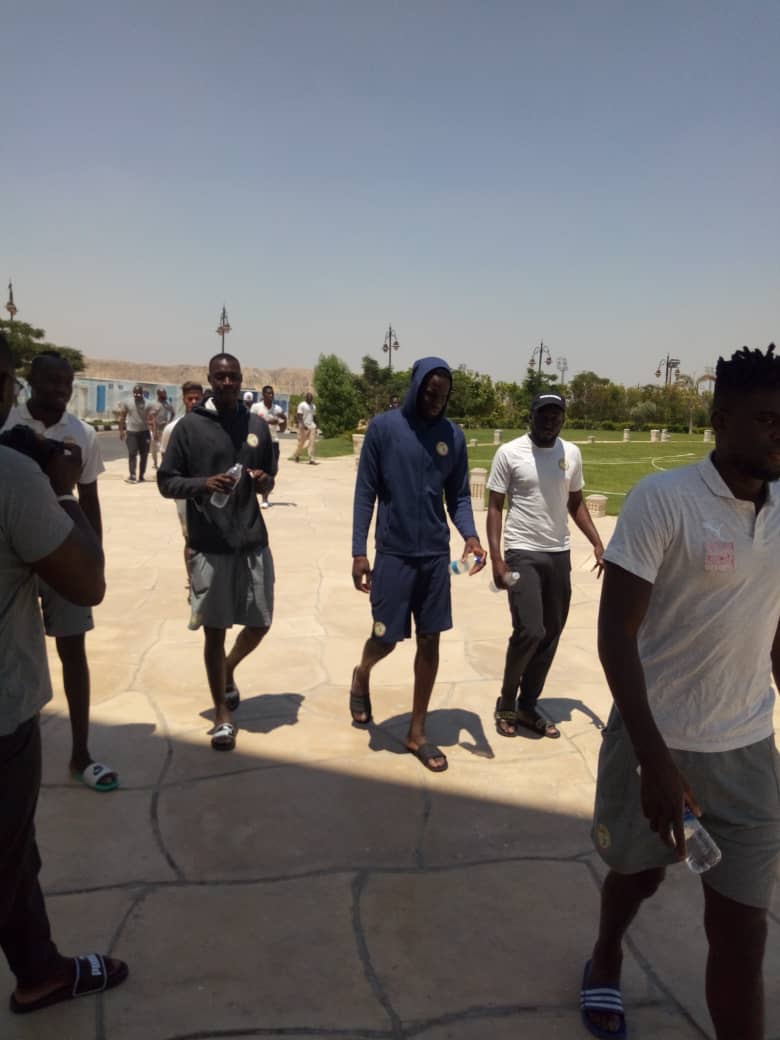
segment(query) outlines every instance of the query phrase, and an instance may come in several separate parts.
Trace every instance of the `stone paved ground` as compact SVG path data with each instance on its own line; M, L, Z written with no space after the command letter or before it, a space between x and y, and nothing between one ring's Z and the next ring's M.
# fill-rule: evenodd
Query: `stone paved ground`
M284 464L268 521L278 574L276 621L266 642L237 674L242 695L236 753L216 755L208 746L209 713L199 634L188 632L180 538L172 503L162 500L153 485L127 487L122 462L110 463L101 483L111 586L88 641L94 687L92 751L121 770L122 790L99 796L74 783L67 774L67 718L57 662L51 658L57 693L44 718L45 776L38 821L46 891L56 937L64 950L108 949L131 963L129 983L101 999L61 1006L24 1019L0 1010L2 1040L203 1040L251 1037L423 1038L427 1040L561 1040L584 1035L576 1006L582 966L592 944L602 871L588 837L600 729L611 703L596 659L594 636L598 591L584 540L575 538L573 610L547 688L546 707L564 731L561 741L498 738L491 721L509 626L504 597L489 593L487 575L453 580L456 628L443 637L440 677L433 701L429 733L449 754L449 772L429 775L401 746L410 702L412 647L406 643L375 670L375 724L369 732L349 726L346 696L351 671L369 626L368 602L351 586L349 544L354 461L337 458L313 467ZM704 948L699 883L681 866L630 932L624 979L632 1038L678 1040L711 1035L702 992ZM780 902L775 902L767 966L770 1037L780 1037ZM3 965L0 990L13 988Z

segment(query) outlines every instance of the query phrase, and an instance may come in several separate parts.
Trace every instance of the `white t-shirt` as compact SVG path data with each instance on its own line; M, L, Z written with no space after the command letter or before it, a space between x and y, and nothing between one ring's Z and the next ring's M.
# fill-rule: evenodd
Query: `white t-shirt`
M38 588L32 565L60 547L70 534L74 523L58 503L47 478L33 460L7 446L0 446L0 564L0 736L8 735L36 714L52 697L43 627L38 600ZM3 798L12 797L12 792L3 790Z
M173 429L183 416L181 415L175 418L165 426L162 434L160 443L161 451L164 457ZM187 499L175 499L175 505L184 529L186 532L186 513Z
M645 478L629 493L604 558L653 585L649 607L639 632L639 650L647 685L649 705L664 740L672 748L704 752L719 752L747 746L772 735L774 694L771 683L770 651L780 618L780 485L770 483L767 500L757 515L753 504L735 498L708 457L699 464Z
M508 508L503 531L504 549L555 552L567 551L570 546L567 505L569 493L579 491L584 487L581 453L575 445L558 438L551 447L538 447L526 434L498 448L493 460L487 483L488 489L508 496Z
M4 431L18 424L25 425L46 438L68 443L74 443L80 447L82 458L82 468L78 484L93 484L105 469L96 433L93 428L66 410L56 424L47 428L42 422L30 415L26 402L13 407L3 428Z
M303 400L297 406L296 414L299 420L305 428L310 429L314 428L315 424L314 417L316 413L316 406Z
M278 431L279 419L284 416L284 411L278 404L274 404L269 408L261 401L254 404L250 410L251 413L259 416L268 422L269 430L273 442L278 442ZM277 422L270 422L270 418L275 418Z

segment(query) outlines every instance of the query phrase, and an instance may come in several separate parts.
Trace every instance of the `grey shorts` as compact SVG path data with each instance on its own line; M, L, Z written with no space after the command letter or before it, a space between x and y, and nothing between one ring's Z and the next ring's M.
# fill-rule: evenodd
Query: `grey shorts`
M94 628L94 622L91 608L74 604L64 598L44 582L38 578L38 592L41 603L45 631L48 636L61 638L85 634Z
M764 909L769 906L780 865L780 760L773 735L752 745L730 751L707 753L671 750L672 757L689 784L703 812L701 821L722 851L722 861L704 875L705 882L722 895L743 904ZM600 754L592 836L596 849L609 867L618 873L631 874L676 863L675 855L652 830L641 809L637 759L620 715L613 709L606 729Z
M191 612L203 626L224 629L237 624L253 627L269 628L273 619L274 575L273 559L269 547L230 554L209 554L193 551L189 552L189 568L191 589L190 600Z

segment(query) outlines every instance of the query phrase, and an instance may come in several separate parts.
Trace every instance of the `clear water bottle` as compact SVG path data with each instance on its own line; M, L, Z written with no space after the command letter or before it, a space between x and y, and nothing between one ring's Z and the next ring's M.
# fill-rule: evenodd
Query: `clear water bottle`
M234 490L237 486L243 471L243 466L239 463L235 463L227 472L227 476L233 480L233 486L230 492L224 492L214 491L210 498L211 505L217 508L224 508Z
M450 566L451 572L455 575L467 574L476 562L481 562L482 556L477 556L473 553L469 553L465 558L460 558L452 560Z
M687 805L683 817L683 822L686 845L686 863L690 870L698 875L707 871L719 863L722 857L722 853L708 832Z
M501 585L497 585L492 579L489 584L490 591L496 593L511 590L520 578L519 572L513 571L503 576Z

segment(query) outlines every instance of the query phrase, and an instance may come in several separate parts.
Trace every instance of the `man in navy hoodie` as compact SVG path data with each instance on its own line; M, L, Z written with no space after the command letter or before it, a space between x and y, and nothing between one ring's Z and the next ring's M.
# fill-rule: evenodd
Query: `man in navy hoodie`
M472 512L466 444L462 430L444 416L453 381L449 367L441 358L429 357L414 362L412 381L402 407L376 416L368 427L361 453L354 499L352 576L355 588L371 596L373 627L358 666L354 669L350 693L350 711L354 723L365 725L372 721L369 680L372 667L389 654L400 640L411 636L411 617L415 620L417 651L415 659L412 717L405 746L433 773L447 769L447 757L425 737L425 721L438 667L440 633L452 627L450 588L450 534L444 507L465 542L464 557L471 553L477 558L469 574L475 574L484 567L487 556L477 535ZM376 552L373 571L366 554L368 531L377 499Z
M217 354L210 360L208 376L213 393L213 408L197 405L175 425L158 473L158 488L165 497L187 500L186 518L190 580L191 629L203 625L205 642L204 655L207 677L215 708L215 729L210 743L215 750L233 750L236 730L231 717L241 698L233 677L238 664L257 647L270 628L273 614L274 571L266 527L255 496L271 491L277 469L268 424L258 416L251 415L240 399L242 376L239 360L229 354ZM235 624L244 625L229 654L225 655L225 631ZM243 467L237 481L227 473L238 462ZM212 501L213 494L229 496L221 507Z

